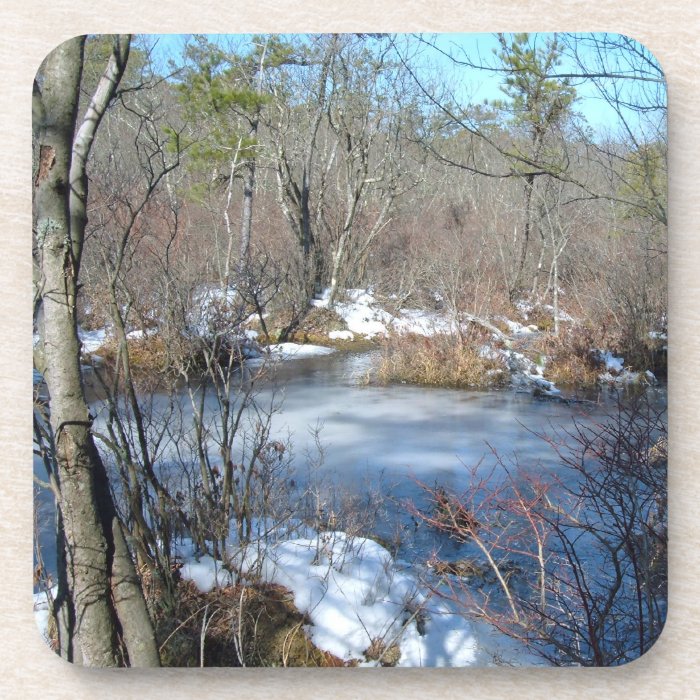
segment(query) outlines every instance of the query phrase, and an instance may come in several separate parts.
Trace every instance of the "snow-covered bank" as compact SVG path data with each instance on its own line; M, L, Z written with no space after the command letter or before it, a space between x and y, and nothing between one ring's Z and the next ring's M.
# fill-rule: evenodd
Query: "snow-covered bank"
M500 348L492 352L499 354L507 366L511 374L511 386L517 389L524 388L536 390L541 396L556 396L561 393L554 383L544 377L544 364L538 364L526 357L523 353L508 349Z
M102 328L91 330L86 330L81 327L78 328L78 333L81 344L81 349L84 354L93 354L103 346L104 346L108 339L107 328Z
M309 344L301 344L289 342L262 346L257 343L258 332L247 328L239 337L241 351L247 362L252 366L262 364L265 360L282 361L327 355L336 352L334 348ZM104 328L87 331L79 327L78 331L83 355L91 356L92 362L98 362L102 359L95 354L107 344L110 340L108 329ZM136 330L128 333L127 338L134 341L142 341L147 338L157 336L157 331L153 330L146 333ZM43 380L42 376L34 369L34 384ZM340 332L337 338L352 340L345 332Z
M474 322L490 336L479 352L485 358L495 360L508 372L510 386L519 391L531 391L540 396L558 397L561 391L547 374L552 368L552 358L536 350L547 333L531 322L535 313L549 317L554 308L546 305L535 306L527 301L516 302L514 313L519 321L502 315L481 319L465 314L460 322L442 310L401 309L391 314L371 289L348 289L333 308L344 328L324 331L330 341L346 349L359 339L369 340L407 334L427 337L464 331ZM293 343L274 344L266 347L259 344L257 331L236 326L230 332L231 342L238 344L243 355L252 366L260 365L266 360L283 361L325 355L335 351L332 347ZM591 348L591 353L601 365L596 378L601 385L656 384L656 377L649 371L636 372L624 366L624 359L607 350ZM197 302L202 307L189 332L205 334L225 319L225 311L230 307L232 291L223 296L214 294L211 289L204 289ZM100 362L100 356L95 354L109 339L109 330L105 328L87 331L79 327L83 353L92 356L93 362ZM312 308L328 309L329 289L311 301ZM144 333L133 329L127 336L132 340L139 341L158 333L154 330ZM575 319L560 308L558 316L561 323L576 323ZM596 379L594 374L586 380L591 384Z
M311 621L304 628L306 634L317 647L343 660L368 666L393 665L404 667L453 667L492 665L497 657L515 665L526 656L528 665L533 661L525 651L483 625L475 625L437 596L422 582L417 570L403 562L394 560L389 552L374 540L335 531L318 533L304 527L303 536L263 543L259 541L242 548L232 547L227 567L208 556L194 558L191 543L183 542L180 549L184 561L181 576L193 581L202 592L233 583L233 569L243 575L283 586L292 592L296 608Z
M273 344L261 349L257 356L248 358L247 362L252 366L263 363L266 359L279 360L287 360L321 356L331 354L336 351L332 348L309 344L300 344L288 342L289 343Z
M378 336L385 336L392 331L400 333L413 333L428 336L438 333L454 331L454 325L444 314L418 309L402 309L395 316L382 307L371 291L360 289L350 289L345 291L345 300L335 304L334 309L343 320L351 333L369 340ZM328 306L330 290L326 289L319 298L312 300L312 306L324 308Z
M402 309L395 316L384 310L373 294L366 290L352 289L346 291L346 300L335 305L335 310L343 320L351 333L367 338L387 335L391 332L402 334L411 333L428 337L438 334L451 333L457 331L457 323L444 313L417 309ZM554 396L560 393L554 384L543 376L544 364L537 364L523 354L508 347L501 347L504 335L495 335L496 328L490 342L483 346L480 352L482 357L499 361L507 368L511 376L511 384L515 389L529 388L544 396ZM502 317L498 318L506 326L513 338L533 337L539 334L537 326L524 324ZM312 301L313 306L323 307L328 305L328 290L318 299Z
M636 384L641 384L655 385L657 382L655 375L650 371L640 372L632 371L624 366L624 358L615 356L611 351L596 350L591 350L605 367L605 371L599 375L599 382L605 384L615 384L619 385Z
M276 541L273 532L268 542L254 541L244 547L231 546L227 564L208 555L196 556L191 540L182 540L174 549L183 564L180 573L183 579L192 581L202 593L234 584L234 570L244 577L282 586L292 592L294 605L309 621L303 631L316 647L344 661L359 666L442 667L492 666L497 664L530 665L542 663L522 646L505 637L486 624L469 620L427 586L416 569L404 562L394 560L389 552L374 540L335 531L317 533L309 527L300 526L302 537L286 539L284 527L277 531L282 536ZM42 638L49 644L49 604L58 591L55 585L50 592L34 593L34 617Z

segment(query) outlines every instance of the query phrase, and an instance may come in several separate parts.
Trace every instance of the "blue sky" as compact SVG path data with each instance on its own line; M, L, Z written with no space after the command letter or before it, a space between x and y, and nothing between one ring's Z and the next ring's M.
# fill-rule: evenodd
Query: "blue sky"
M499 47L495 34L476 33L466 34L436 34L431 36L438 48L446 53L450 53L457 58L466 55L472 62L487 65L494 62L493 50ZM576 110L583 115L591 127L596 131L609 129L614 132L618 122L618 117L614 110L600 96L593 85L584 81L577 81L576 87L578 98ZM456 67L463 87L465 100L480 104L485 100L503 99L504 95L500 89L501 77L497 74L464 66ZM164 68L169 57L179 64L182 52L189 35L165 35L148 35L148 41L157 41L154 58ZM430 55L430 59L438 69L450 72L456 69L450 60L433 50L425 50L425 56ZM221 35L207 35L213 41L224 43L250 40L250 35ZM546 38L547 34L538 34L538 38ZM564 65L560 68L565 71L568 67Z

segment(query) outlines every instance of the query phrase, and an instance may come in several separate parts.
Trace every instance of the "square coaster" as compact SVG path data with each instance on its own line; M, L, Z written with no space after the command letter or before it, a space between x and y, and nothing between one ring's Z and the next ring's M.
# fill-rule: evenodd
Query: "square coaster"
M634 39L618 34L349 34L96 35L71 39L50 52L36 75L33 98L35 617L47 644L66 660L86 666L383 667L619 666L643 656L661 634L667 611L667 116L665 76L654 56Z

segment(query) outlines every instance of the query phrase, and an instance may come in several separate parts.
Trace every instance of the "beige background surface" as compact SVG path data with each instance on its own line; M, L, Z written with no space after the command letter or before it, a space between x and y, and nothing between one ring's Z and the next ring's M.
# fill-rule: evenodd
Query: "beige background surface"
M353 0L344 4L338 0L236 2L232 0L185 0L151 3L140 0L4 0L1 8L0 89L2 148L0 200L0 413L0 695L4 697L153 698L229 697L246 698L448 698L452 697L515 698L700 698L699 568L698 419L700 308L700 240L695 223L700 216L697 194L700 154L698 58L700 11L694 0L581 1L527 0L519 2L476 0ZM661 641L642 659L619 669L486 670L225 670L94 671L70 667L46 649L35 630L31 609L31 355L31 190L30 186L31 80L42 58L59 42L75 34L125 31L157 33L193 32L330 31L612 31L632 35L655 53L667 73L669 92L670 158L670 399L671 511L670 614Z

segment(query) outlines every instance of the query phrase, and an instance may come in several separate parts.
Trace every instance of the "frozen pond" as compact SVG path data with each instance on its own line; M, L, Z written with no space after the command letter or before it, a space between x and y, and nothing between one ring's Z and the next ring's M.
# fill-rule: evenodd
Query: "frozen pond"
M490 460L491 446L506 457L516 451L523 463L552 467L551 450L530 432L568 424L584 415L582 404L568 404L536 399L529 393L516 393L511 390L488 392L424 388L406 385L370 386L360 384L370 365L368 355L337 355L329 357L302 359L279 366L274 380L268 383L264 393L275 386L282 401L280 410L273 420L274 429L281 437L289 431L296 455L314 447L309 430L318 425L325 454L324 468L349 488L382 473L392 482L402 483L413 477L429 483L437 479L446 484L465 475L464 465L471 467L483 459L485 469ZM585 403L585 412L602 415L604 408Z
M315 454L314 429L318 432L324 455L319 475L343 492L361 494L381 483L384 490L393 497L387 519L406 517L401 503L408 498L421 499L416 481L459 489L465 487L472 467L478 464L485 474L495 463L492 448L508 463L516 452L520 463L529 470L551 470L557 467L551 447L532 433L571 426L575 420L586 421L603 417L614 401L608 390L601 391L596 402L570 403L538 399L529 394L506 390L486 392L422 388L406 385L372 386L363 381L370 367L371 355L338 353L277 363L272 376L261 383L257 400L262 407L273 402L278 409L272 419L271 439L291 442L298 479L305 479L309 458ZM48 564L54 549L51 533L42 527L41 538ZM185 419L190 410L188 398L182 396ZM378 526L388 534L395 524L387 522ZM660 402L665 402L665 389L654 390ZM50 504L49 494L42 494L42 502ZM98 414L99 406L96 402L91 409Z

